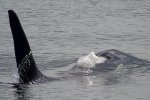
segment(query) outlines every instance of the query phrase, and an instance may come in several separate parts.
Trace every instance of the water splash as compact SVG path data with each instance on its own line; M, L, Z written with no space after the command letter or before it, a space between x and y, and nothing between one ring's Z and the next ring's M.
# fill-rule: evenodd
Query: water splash
M104 63L107 59L103 57L99 57L95 55L94 51L90 52L89 54L78 59L77 64L77 66L88 68L91 68L95 67L96 64L100 63Z

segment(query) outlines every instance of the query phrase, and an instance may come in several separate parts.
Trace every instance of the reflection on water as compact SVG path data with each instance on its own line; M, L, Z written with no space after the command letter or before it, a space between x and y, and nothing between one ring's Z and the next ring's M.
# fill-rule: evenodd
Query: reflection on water
M17 90L14 91L15 94L14 95L16 98L16 100L30 100L30 98L31 98L33 97L29 97L30 90L29 92L28 88L29 90L28 86L24 85L20 85L18 84L17 86L17 84L13 87Z
M97 78L94 76L84 76L84 77L86 81L88 86L93 86L94 83L93 82L94 78Z

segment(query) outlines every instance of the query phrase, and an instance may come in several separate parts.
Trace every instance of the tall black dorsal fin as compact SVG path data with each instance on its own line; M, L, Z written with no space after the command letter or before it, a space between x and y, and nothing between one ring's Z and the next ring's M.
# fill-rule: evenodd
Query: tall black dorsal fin
M14 46L16 59L17 67L18 67L19 81L21 83L33 83L37 81L43 80L44 78L44 81L46 77L39 71L36 65L34 58L33 58L31 50L27 39L24 31L19 20L17 15L16 14L13 10L9 10L8 12L9 16L10 25L13 37L14 42Z
M16 14L13 10L9 10L8 13L9 13L9 17L10 25L14 41L14 46L16 59L17 65L18 67L24 57L29 54L29 53L31 50L27 39L24 31L19 20L17 15Z

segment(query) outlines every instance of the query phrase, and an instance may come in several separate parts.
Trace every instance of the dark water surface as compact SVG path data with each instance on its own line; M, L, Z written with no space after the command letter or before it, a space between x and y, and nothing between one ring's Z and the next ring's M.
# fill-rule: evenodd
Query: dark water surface
M75 75L74 77L69 77L73 75L67 74L67 73L73 65L76 59L92 51L98 52L103 50L112 49L117 49L127 53L130 53L142 59L150 60L150 0L29 0L0 0L0 100L70 100L138 100L150 100L150 71L144 66L139 69L134 69L132 72L124 71L103 73L98 75L82 76ZM9 8L16 11L21 21L27 36L36 61L39 68L46 75L54 77L59 77L66 76L71 78L60 81L42 83L44 84L27 85L19 87L13 87L13 85L6 83L11 83L16 82L16 66L13 46L13 42L9 25L8 16L7 12Z

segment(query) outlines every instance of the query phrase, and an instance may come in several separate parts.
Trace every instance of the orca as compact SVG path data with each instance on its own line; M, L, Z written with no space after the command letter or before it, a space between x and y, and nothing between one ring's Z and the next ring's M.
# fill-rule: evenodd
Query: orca
M14 11L12 10L8 10L8 11L10 26L14 42L14 47L16 60L18 71L19 79L19 83L24 84L31 84L48 81L57 80L58 80L57 78L49 77L48 77L41 73L41 72L36 65L30 46L24 31L18 17ZM87 69L91 69L92 71L103 72L115 70L119 66L130 65L133 67L131 68L139 67L143 66L147 64L150 65L150 62L142 59L137 58L130 54L125 53L115 49L111 49L109 50L105 50L100 52L96 54L93 52L86 56L78 60L77 63L72 69L73 70L80 69L78 70L84 71L81 69L84 69L83 66L85 67L90 66L91 67ZM90 65L85 66L84 63L84 61L89 61L85 64L89 64Z
M32 52L30 48L30 46L24 31L17 15L13 10L8 10L8 11L10 26L13 38L14 43L14 47L16 60L18 71L19 79L19 83L22 84L31 84L39 82L42 82L50 80L54 80L57 78L48 77L42 74L40 70L37 68L34 58L32 54Z

